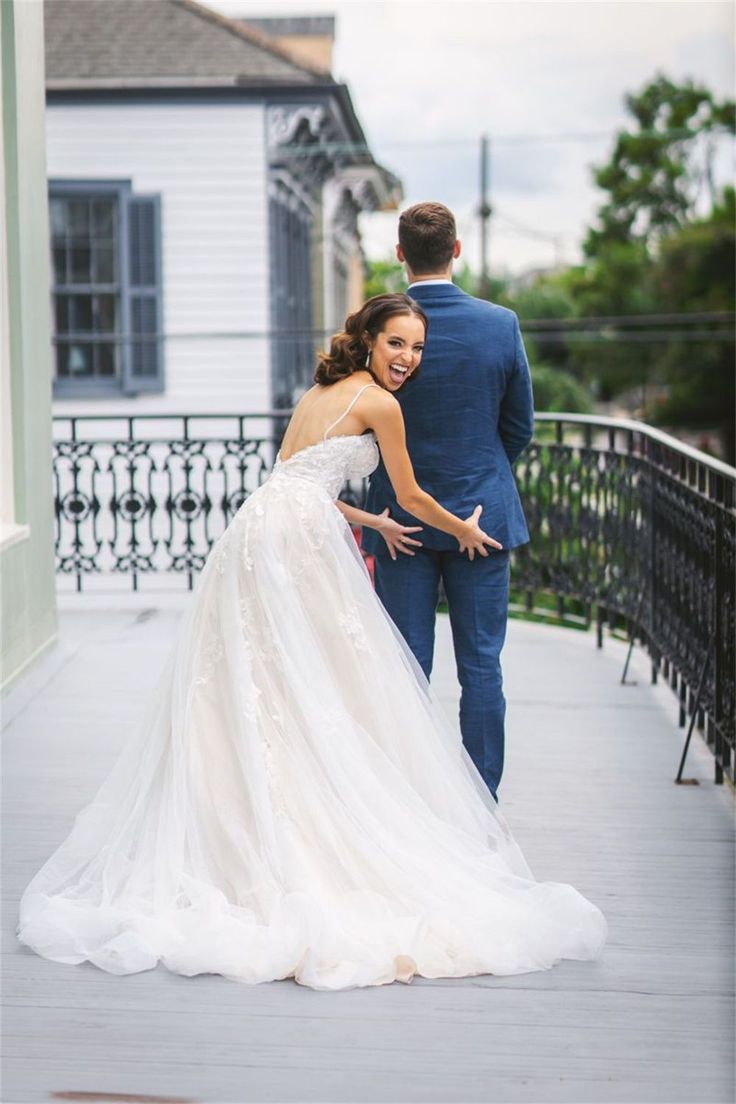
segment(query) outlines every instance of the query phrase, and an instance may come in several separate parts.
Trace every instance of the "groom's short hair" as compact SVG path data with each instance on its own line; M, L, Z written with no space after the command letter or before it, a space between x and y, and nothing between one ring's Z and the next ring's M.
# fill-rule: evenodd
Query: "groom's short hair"
M455 220L451 211L441 203L433 202L423 202L406 209L400 216L398 235L401 248L408 266L415 275L422 275L446 269L452 259L455 242L457 237Z

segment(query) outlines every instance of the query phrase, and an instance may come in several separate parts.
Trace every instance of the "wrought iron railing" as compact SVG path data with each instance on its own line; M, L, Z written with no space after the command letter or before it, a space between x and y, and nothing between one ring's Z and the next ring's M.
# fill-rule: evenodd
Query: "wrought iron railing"
M651 658L653 680L661 673L679 695L681 725L698 726L715 756L717 780L734 776L735 646L736 470L642 423L584 416L539 414L534 441L516 464L516 473L533 540L514 554L513 584L529 610L536 609L539 595L553 595L560 615L596 625L600 644L604 625L623 627L646 648ZM284 411L255 415L160 415L55 417L56 570L79 590L116 577L136 590L149 579L193 583L211 547L244 500L269 473L277 446L275 427L284 426ZM360 503L363 486L345 488Z
M681 726L690 725L677 779L681 782L686 750L695 724L715 756L716 781L735 778L736 636L736 470L643 423L578 415L538 414L535 440L518 461L516 472L533 541L517 553L515 578L531 605L537 592L554 593L563 612L565 602L574 602L586 621L596 620L600 644L603 624L626 626L632 644L638 639L650 653L653 682L662 674L679 696ZM628 657L621 681L626 680Z

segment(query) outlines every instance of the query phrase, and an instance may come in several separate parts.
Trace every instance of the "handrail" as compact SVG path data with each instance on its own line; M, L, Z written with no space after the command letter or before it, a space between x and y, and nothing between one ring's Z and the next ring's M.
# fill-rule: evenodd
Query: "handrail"
M686 444L677 438L646 423L631 419L563 412L559 413L535 412L534 422L577 424L634 432L663 444L689 458L710 468L717 473L736 480L736 469L704 452ZM53 418L54 422L68 421L72 419L76 422L114 421L118 420L153 421L175 419L188 421L206 419L271 420L291 417L292 409L270 409L259 412L236 413L232 411L210 412L171 413L164 411L157 413L141 413L73 414L56 413Z
M534 418L535 422L557 422L595 426L608 429L618 429L638 434L648 439L658 442L688 458L709 468L719 474L736 481L736 467L731 466L716 458L683 442L677 438L644 422L630 419L571 413L557 413L535 412Z

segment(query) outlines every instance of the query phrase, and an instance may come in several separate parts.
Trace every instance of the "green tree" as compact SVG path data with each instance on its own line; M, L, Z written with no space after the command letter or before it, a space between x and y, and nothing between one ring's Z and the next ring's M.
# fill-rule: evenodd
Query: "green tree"
M618 133L610 161L594 171L595 182L608 195L598 212L597 225L590 229L584 247L587 256L594 257L608 244L638 241L650 246L663 236L680 228L695 216L704 190L709 194L711 205L715 202L714 163L719 135L736 132L736 109L732 100L717 101L708 89L691 81L678 85L660 73L639 92L626 97L626 106L633 119L632 125Z
M599 254L583 265L568 269L564 279L567 292L575 307L575 316L580 318L617 317L656 313L659 308L652 284L652 257L647 247L641 242L610 242L600 248ZM657 344L646 344L631 338L622 328L609 327L598 328L587 339L584 331L578 332L570 345L569 367L573 374L587 381L598 399L608 402L621 392L642 389L653 378L661 351Z
M736 200L733 187L728 187L709 218L695 221L662 242L654 271L654 284L661 301L673 312L732 312L736 292ZM713 341L702 340L695 344L679 340L670 341L663 352L661 371L668 383L667 396L651 413L662 424L706 429L715 428L719 432L723 454L729 463L735 463L734 420L736 389L734 378L734 342L733 327L726 332L720 327L721 333Z
M367 262L367 274L364 286L364 297L368 298L379 294L401 292L406 291L406 280L403 266L392 255L384 259Z
M529 285L508 290L500 301L517 312L523 329L526 323L544 322L543 329L524 330L524 340L530 361L561 369L568 369L570 364L570 351L564 328L555 325L556 321L572 318L575 312L575 303L561 274L541 273Z
M711 240L698 211L716 200L714 165L717 148L724 136L736 133L736 110L732 100L718 101L708 89L689 80L679 85L660 73L641 90L625 98L632 123L617 134L610 161L594 170L595 181L606 195L584 243L585 264L568 272L565 283L579 317L636 315L704 310L714 285L722 281L721 253L705 247L704 238ZM675 351L664 331L661 340L636 340L637 332L622 326L597 335L596 341L581 339L571 346L570 366L574 373L590 381L601 400L635 389L646 412L652 384L675 385L674 372L682 371L683 357L689 361L691 375L698 375L694 363L703 364L717 354L694 343ZM686 289L665 277L675 264L683 267L682 279L691 269L690 250L699 254L692 262L700 276ZM720 400L725 405L728 391L719 390ZM671 390L673 404L682 387ZM689 236L688 226L701 228ZM674 404L664 409L674 416Z
M537 362L530 356L535 410L540 412L567 413L589 413L592 408L591 396L585 386L570 373L553 366Z

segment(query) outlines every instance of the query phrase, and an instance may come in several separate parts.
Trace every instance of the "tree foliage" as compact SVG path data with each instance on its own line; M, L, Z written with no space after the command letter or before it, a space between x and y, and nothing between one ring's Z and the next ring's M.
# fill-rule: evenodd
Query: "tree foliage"
M499 302L512 308L518 313L521 324L544 322L544 329L525 332L525 344L530 362L543 364L550 368L568 369L570 362L570 353L561 328L555 325L557 321L574 317L575 305L564 280L559 274L541 274L529 285L513 288L507 287L499 297ZM559 409L554 406L545 409Z
M709 218L694 221L663 242L654 268L653 282L660 299L673 312L732 312L736 293L736 235L735 231L736 205L733 188L727 188ZM667 343L662 353L660 373L668 383L666 398L651 411L653 419L667 425L719 430L725 458L733 464L736 451L734 439L734 419L736 400L733 330L730 341L722 333L710 341L705 337L696 344L675 339Z
M590 393L584 385L571 373L550 365L531 360L531 368L535 410L540 412L563 413L589 413L592 408Z
M733 311L734 233L733 190L718 194L714 168L719 143L736 132L736 109L732 100L718 100L705 86L689 81L678 84L661 74L638 92L625 97L632 124L617 135L609 162L594 171L596 183L607 194L583 244L587 263L569 275L569 288L579 315L681 315L710 311ZM673 426L713 427L720 433L723 454L733 462L733 342L719 338L687 341L680 336L682 325L666 326L648 343L621 332L612 344L578 345L571 355L572 368L593 381L600 397L609 399L640 384L645 417Z
M678 85L661 74L635 94L627 95L625 103L633 120L631 126L618 133L610 160L593 172L596 183L607 195L598 212L597 225L590 229L583 248L587 256L596 257L609 245L636 242L651 246L664 236L681 228L696 215L704 194L712 207L716 199L714 165L719 135L736 132L736 113L733 100L717 101L708 88L690 81Z
M403 266L394 257L390 256L381 260L367 261L368 272L364 284L364 297L368 298L379 294L401 292L406 290L406 281Z

